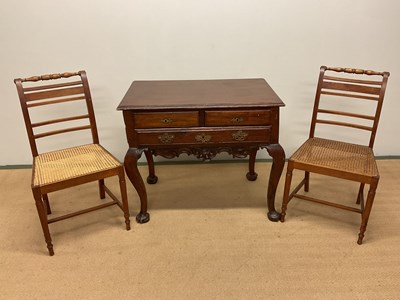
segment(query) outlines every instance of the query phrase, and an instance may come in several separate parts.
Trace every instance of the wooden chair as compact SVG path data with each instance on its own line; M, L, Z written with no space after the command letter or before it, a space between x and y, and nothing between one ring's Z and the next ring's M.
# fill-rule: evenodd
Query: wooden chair
M373 147L385 93L389 73L347 68L334 68L321 66L313 112L309 138L292 156L288 161L281 216L281 221L284 222L288 203L294 197L347 210L361 214L361 225L357 243L361 245L364 235L373 203L379 179L379 175L373 151ZM310 172L324 175L359 182L360 186L356 203L361 205L355 207L326 201L297 193L304 186L305 193L309 191ZM360 130L368 132L365 138L370 140L368 145L357 144L342 140L317 137L315 133L317 124L337 126L335 132L340 128L346 128L346 130ZM304 178L292 192L290 192L293 169L305 171ZM355 102L364 106L373 104L370 110L374 112L366 114L349 110L350 102ZM364 185L369 184L369 191L364 205ZM339 105L339 109L334 107L335 103Z
M96 122L87 78L84 70L74 73L55 74L31 77L23 79L19 78L14 80L18 93L33 158L32 190L49 254L54 255L53 247L48 224L114 205L118 205L124 213L126 229L130 231L130 222L124 171L122 164L99 144ZM97 206L92 207L49 219L46 215L51 213L48 197L49 193L94 181L99 181L100 199L104 199L107 193L113 200ZM82 130L90 130L89 144L81 145L39 154L37 140L42 138ZM118 175L122 202L104 185L104 178ZM69 115L77 110L69 105L77 106L85 111L77 115ZM56 113L64 113L63 117L49 117L49 111ZM42 120L33 122L34 115ZM66 123L68 123L67 128L59 128ZM41 109L48 111L43 113L37 111ZM42 81L51 81L51 84L46 84ZM65 106L60 109L61 105Z

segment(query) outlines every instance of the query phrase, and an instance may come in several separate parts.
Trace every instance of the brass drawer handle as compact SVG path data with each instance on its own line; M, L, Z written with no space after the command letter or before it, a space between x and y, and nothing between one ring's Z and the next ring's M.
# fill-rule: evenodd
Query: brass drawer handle
M231 120L232 123L239 123L243 122L243 118L241 117L233 117Z
M172 123L172 119L168 118L165 118L161 120L161 123L165 124L169 124Z
M244 132L241 130L237 131L239 132L233 133L232 132L232 136L234 140L239 141L243 141L247 138L248 134L249 133Z
M174 141L175 136L173 135L167 134L169 133L165 133L162 135L158 136L158 138L161 142L165 144L172 143L173 139Z
M197 142L205 143L210 141L211 140L211 136L204 133L203 133L196 135L196 137L195 138Z

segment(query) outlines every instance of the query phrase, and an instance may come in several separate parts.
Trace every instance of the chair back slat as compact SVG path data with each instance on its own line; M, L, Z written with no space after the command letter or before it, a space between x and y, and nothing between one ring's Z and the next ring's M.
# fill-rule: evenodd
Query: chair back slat
M70 121L82 119L89 118L89 115L80 115L82 116L78 116L63 118L49 120L42 122L32 123L31 126L34 127L38 127L47 125L54 124L62 122Z
M369 96L353 94L345 93L332 92L326 91L321 91L321 94L336 96L345 97L355 98L362 99L378 101L379 99L379 97L373 96Z
M360 93L364 94L368 94L379 95L380 93L380 88L362 85L357 84L341 83L324 80L321 88L323 89L332 90L338 90L343 91Z
M335 125L348 127L353 128L361 129L363 130L372 131L373 129L373 128L369 126L365 126L352 123L343 122L326 120L322 119L317 119L316 123L325 124Z
M339 111L330 110L324 109L318 109L318 112L321 113L327 113L332 114L345 116L354 117L371 120L374 120L375 116L365 115L360 114L350 113Z
M85 125L87 126L82 126L72 127L64 129L59 130L49 131L44 133L36 134L34 136L35 139L46 137L58 134L70 132L75 131L83 130L87 129L91 129L91 126L89 125Z
M373 147L376 132L379 120L386 88L387 81L390 74L387 72L379 72L368 70L345 68L335 68L322 66L320 70L320 74L316 93L313 113L310 132L310 138L315 137L316 124L322 124L352 128L370 132L369 147ZM345 110L357 104L362 106L360 107L365 109L367 102L361 102L368 99L369 105L374 105L373 112L368 114ZM349 100L355 103L350 105ZM332 72L337 73L332 76ZM331 106L335 107L332 110ZM345 101L340 102L336 100Z
M56 88L70 86L79 85L83 82L79 81L75 81L71 82L66 82L58 84L43 85L30 87L25 87L23 88L24 92L36 91L43 90L52 89Z
M39 76L35 76L23 79L19 78L14 80L16 85L24 118L33 157L39 154L36 140L42 138L70 132L85 130L91 130L92 143L99 143L97 129L91 97L90 91L85 71L80 71L73 73L69 72L58 74L52 74ZM68 108L62 107L58 110L53 106L64 103ZM42 108L48 105L53 105L51 108L44 112ZM69 106L75 103L79 106L70 108ZM39 116L40 120L33 121L34 118ZM51 83L44 84L44 81L51 81ZM30 110L35 109L35 115ZM77 102L84 103L84 105L80 104ZM75 79L79 76L79 80ZM84 111L82 114L82 106Z
M45 105L61 103L75 101L80 100L84 100L86 99L85 96L79 96L77 97L63 98L61 99L45 101L31 103L27 104L27 108L41 106Z
M82 94L84 94L83 86L78 86L80 87L70 87L66 88L49 90L45 91L28 93L25 93L25 99L27 102L32 101L39 100L56 98L75 95Z
M351 79L343 77L327 76L325 74L324 79L327 80L345 82L359 83L363 84L376 85L380 86L382 83L382 81L364 80L355 79L353 78Z

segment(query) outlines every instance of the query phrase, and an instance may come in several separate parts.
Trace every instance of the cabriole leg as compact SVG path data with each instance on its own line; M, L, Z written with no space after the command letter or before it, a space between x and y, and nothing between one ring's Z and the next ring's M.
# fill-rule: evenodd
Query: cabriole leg
M283 148L278 144L272 144L267 146L266 147L267 151L273 159L273 161L270 174L268 187L267 194L268 218L271 222L272 221L276 222L280 220L280 215L275 209L275 199L276 191L283 169L285 162L285 154Z
M141 205L140 213L136 217L136 221L139 223L147 223L150 219L149 213L147 211L147 194L145 186L143 180L139 171L137 167L137 163L144 149L129 148L127 152L124 160L124 164L127 175L129 179L135 188L137 192L140 199Z

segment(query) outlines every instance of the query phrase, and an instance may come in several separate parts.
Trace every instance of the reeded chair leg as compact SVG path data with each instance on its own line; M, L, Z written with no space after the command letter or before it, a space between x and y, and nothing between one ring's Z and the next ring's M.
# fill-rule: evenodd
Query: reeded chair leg
M32 189L33 194L38 214L41 224L44 235L48 250L50 256L54 256L54 252L50 233L47 220L47 216L46 211L44 205L42 201L42 196L39 189Z
M283 222L285 221L285 217L288 204L290 199L289 200L290 189L292 178L293 169L290 163L290 161L288 164L286 177L285 182L283 198L281 212L281 216L280 221Z
M126 230L130 230L131 229L130 224L130 218L128 202L126 185L124 171L122 167L119 175L119 180L120 188L121 198L123 209L126 227Z
M363 240L367 225L372 207L374 200L378 183L379 179L378 177L375 181L370 184L370 188L368 194L365 207L363 212L362 215L362 220L360 228L360 232L359 232L357 244L361 245Z

